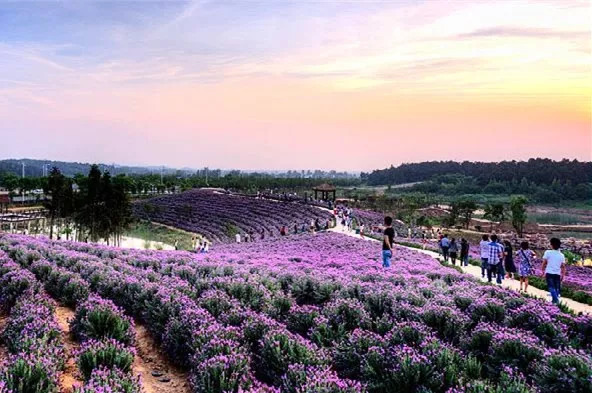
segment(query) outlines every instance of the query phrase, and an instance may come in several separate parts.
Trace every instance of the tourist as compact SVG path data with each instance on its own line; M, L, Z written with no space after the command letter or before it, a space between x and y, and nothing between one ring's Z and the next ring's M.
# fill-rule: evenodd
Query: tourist
M506 272L506 278L511 279L516 272L516 269L515 264L513 258L513 248L511 244L508 240L504 240L504 250L505 256L504 261L504 265Z
M452 238L450 242L449 249L449 255L453 265L455 265L458 254L458 246L455 238Z
M449 250L450 242L447 236L447 234L444 234L439 243L445 263L446 262L448 261L449 254Z
M528 288L529 282L529 277L533 272L534 258L535 260L536 255L533 251L529 249L529 244L527 241L523 241L520 245L520 250L516 253L517 259L519 262L519 269L518 273L520 281L520 291L522 291L524 286L524 290L526 293Z
M304 233L306 232L306 225L304 222L301 227L301 232Z
M561 243L558 238L552 238L550 242L552 249L545 251L543 256L542 271L542 275L546 280L548 288L554 304L558 304L559 302L561 288L561 284L566 274L565 255L559 250Z
M197 239L196 236L192 236L191 247L191 249L195 249L197 243Z
M196 241L195 245L195 249L193 250L197 253L200 253L202 249L202 245L201 241Z
M244 242L246 243L250 242L251 238L250 240L250 236L248 232L246 232L244 236Z
M364 224L361 224L359 228L359 233L362 239L364 239L364 228L365 228Z
M460 266L468 266L469 254L470 245L469 245L468 241L464 238L462 238L461 241L460 262Z
M205 242L204 243L202 250L203 253L208 253L209 251L209 243Z
M297 224L294 224L294 234L298 234L298 228Z
M241 237L240 233L237 233L235 236L236 243L241 243Z
M393 218L389 216L385 216L384 222L386 227L383 233L384 237L383 238L382 250L383 266L385 268L390 268L391 264L391 260L393 255L394 235L394 230L392 227Z
M330 221L328 220L326 220L325 229L327 232L330 228Z
M480 249L481 265L481 272L482 278L485 278L485 274L488 268L489 246L489 237L487 234L483 234L485 235L482 235L482 239L479 244Z
M497 275L496 276L496 284L501 285L504 274L503 265L504 251L504 247L498 241L497 235L494 234L490 237L491 241L488 246L488 265L487 274L488 282L491 283L493 274Z
M179 250L179 241L176 239L174 243L174 248L175 250Z
M280 235L282 236L286 236L287 232L286 234L286 228L285 226L281 226L280 231Z

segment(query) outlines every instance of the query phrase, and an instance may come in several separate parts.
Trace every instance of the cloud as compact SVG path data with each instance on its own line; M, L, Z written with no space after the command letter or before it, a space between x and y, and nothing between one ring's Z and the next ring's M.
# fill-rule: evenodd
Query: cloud
M566 31L544 28L526 27L504 26L500 26L474 30L471 32L460 34L456 37L462 38L483 37L520 37L543 38L557 37L564 38L576 38L574 39L586 38L590 36L590 31Z

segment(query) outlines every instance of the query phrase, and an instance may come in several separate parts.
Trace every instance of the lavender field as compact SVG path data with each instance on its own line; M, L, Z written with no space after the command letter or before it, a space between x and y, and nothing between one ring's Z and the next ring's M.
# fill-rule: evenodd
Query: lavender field
M138 218L172 226L205 236L209 240L215 243L234 241L234 233L243 235L247 233L260 240L262 230L265 237L279 236L281 227L285 225L290 232L296 224L300 231L304 225L307 231L312 222L317 220L324 228L326 221L333 217L329 212L313 207L290 202L278 201L200 190L192 190L179 194L162 196L135 203L133 207L134 214Z
M79 392L140 392L141 384L129 369L135 355L134 323L146 325L170 360L188 372L191 392L335 392L589 392L592 388L592 318L564 313L551 304L493 286L486 286L428 257L407 249L397 249L392 270L382 270L376 244L333 233L305 234L253 243L220 245L210 254L119 249L82 243L53 242L46 239L14 235L0 235L0 298L9 322L2 336L10 354L0 369L0 392L55 391L63 366L62 345L51 314L56 301L76 310L71 326L82 346L76 358L84 383ZM45 387L41 390L19 390L14 381L34 372Z

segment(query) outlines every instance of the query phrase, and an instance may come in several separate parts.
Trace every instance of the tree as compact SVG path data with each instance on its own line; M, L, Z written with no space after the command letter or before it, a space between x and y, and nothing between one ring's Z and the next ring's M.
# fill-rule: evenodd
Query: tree
M501 222L505 219L506 209L504 203L489 203L484 208L484 218L491 221L490 231L491 229L492 231L494 222Z
M513 196L510 201L510 205L511 217L512 225L517 232L521 238L523 234L523 228L527 218L526 207L528 200L523 196Z
M13 174L9 173L10 174L5 175L2 180L2 186L6 188L11 198L14 196L14 191L18 188L19 184L19 178Z
M472 218L473 212L477 209L477 205L475 201L471 199L461 199L457 204L458 211L461 218L461 221L466 229L468 229Z
M446 225L449 227L453 227L456 223L459 217L460 213L460 209L459 202L457 201L453 201L451 205L448 216L445 221Z
M44 204L49 213L50 229L50 239L53 239L53 234L55 219L58 214L61 202L61 198L63 189L64 177L57 167L53 167L48 177L47 187L43 190L48 197Z

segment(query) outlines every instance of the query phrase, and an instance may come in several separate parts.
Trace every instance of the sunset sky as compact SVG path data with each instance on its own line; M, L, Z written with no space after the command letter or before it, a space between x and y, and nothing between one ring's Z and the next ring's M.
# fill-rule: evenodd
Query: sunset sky
M0 158L34 158L132 164L251 169L308 169L369 170L407 162L448 159L492 161L535 157L592 159L592 79L591 4L590 0L468 1L215 0L188 2L86 2L0 2Z

